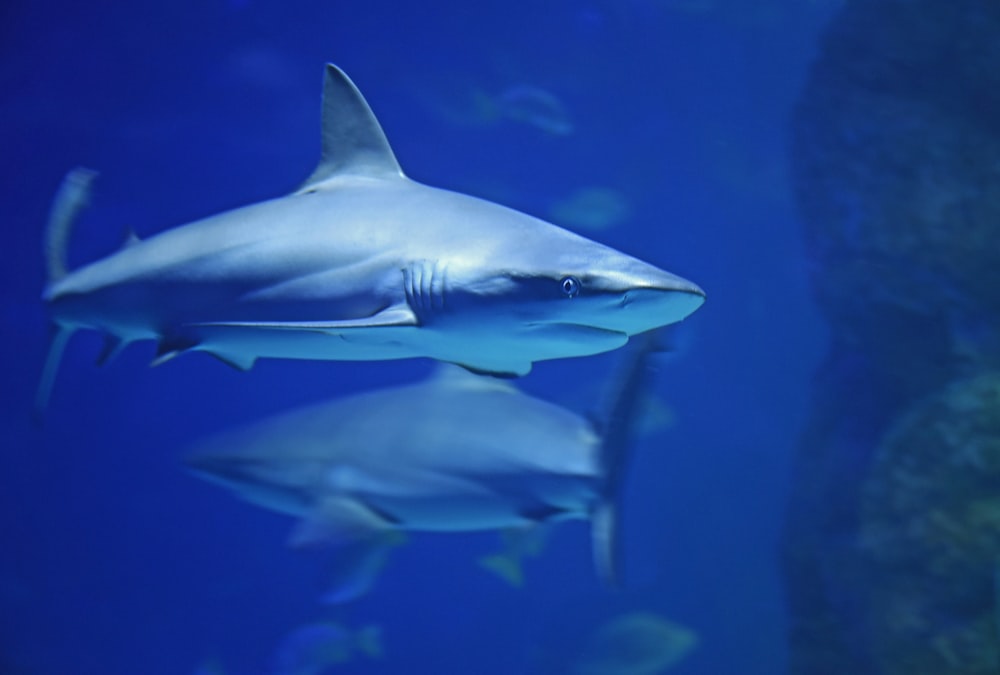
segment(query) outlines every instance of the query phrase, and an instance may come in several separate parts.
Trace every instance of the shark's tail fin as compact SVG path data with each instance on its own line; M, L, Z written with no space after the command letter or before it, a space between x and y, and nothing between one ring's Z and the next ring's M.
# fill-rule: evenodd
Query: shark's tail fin
M67 273L67 248L73 225L80 211L88 205L91 191L91 184L98 174L94 170L78 167L71 170L62 181L51 208L45 234L44 250L49 283L62 279Z
M646 386L649 356L663 348L655 331L633 338L634 346L626 350L626 355L618 376L611 384L606 405L600 457L603 482L601 496L591 515L594 561L599 575L611 586L617 585L619 569L619 547L618 542L619 520L619 495L630 452L631 438L639 407Z
M45 232L44 247L48 283L56 282L67 275L67 248L73 225L79 213L89 202L91 184L97 175L95 171L79 167L70 171L62 181L51 208ZM39 423L49 399L53 383L63 351L74 329L68 326L56 326L35 399L34 416Z
M74 331L72 327L55 326L48 354L36 394L33 411L33 416L36 423L40 425L49 400L53 384L64 349Z

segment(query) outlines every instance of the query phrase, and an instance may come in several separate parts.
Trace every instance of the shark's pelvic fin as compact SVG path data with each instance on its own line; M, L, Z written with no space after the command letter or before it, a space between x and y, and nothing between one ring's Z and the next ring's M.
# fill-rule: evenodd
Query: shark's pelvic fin
M381 127L361 93L343 71L333 64L327 64L325 69L321 125L321 156L318 166L295 194L302 194L327 188L335 178L349 175L383 179L400 178L404 176Z
M233 354L225 353L217 351L206 350L207 353L223 363L237 370L245 372L251 370L257 358L251 355Z
M161 365L194 348L197 344L196 340L180 336L165 336L158 342L156 354L149 366L154 367Z

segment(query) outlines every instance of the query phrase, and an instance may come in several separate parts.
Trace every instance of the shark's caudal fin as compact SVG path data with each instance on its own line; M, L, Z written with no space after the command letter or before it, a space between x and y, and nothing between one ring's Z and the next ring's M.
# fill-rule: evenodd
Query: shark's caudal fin
M67 250L73 225L80 212L89 202L92 182L98 176L95 171L79 167L70 171L62 181L51 208L45 232L44 248L48 282L53 283L68 275ZM74 329L68 326L56 326L35 399L34 414L36 421L40 421L50 396L53 383L65 347Z
M67 249L72 227L80 211L89 204L92 182L97 176L97 172L84 168L78 167L71 170L62 181L52 205L45 233L44 245L48 279L49 283L59 280L67 275Z
M66 345L74 332L74 328L55 326L47 357L43 369L39 385L36 393L33 411L33 416L37 424L41 422L50 397L54 379Z
M380 125L361 93L345 73L336 66L328 63L325 69L321 124L321 156L318 166L295 194L303 194L324 189L330 181L340 176L351 175L386 179L404 176Z
M648 361L651 354L661 349L656 330L633 338L634 346L626 349L625 360L609 391L605 412L600 457L603 482L601 497L591 515L593 548L595 565L600 576L610 585L618 585L619 576L619 546L618 541L619 519L619 495L629 455L632 434L638 413L639 404L644 393L648 372Z

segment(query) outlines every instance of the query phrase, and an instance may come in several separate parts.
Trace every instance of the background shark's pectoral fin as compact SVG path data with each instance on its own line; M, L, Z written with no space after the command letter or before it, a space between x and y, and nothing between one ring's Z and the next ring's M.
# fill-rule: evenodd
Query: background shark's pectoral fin
M406 535L398 531L387 530L372 538L350 544L339 548L332 557L327 567L326 590L322 597L322 601L329 604L343 604L359 598L370 590L386 565L390 551L407 540Z
M294 529L289 540L289 545L298 548L339 548L375 539L392 530L393 524L359 501L346 497L333 497L322 500Z
M492 376L498 378L511 379L521 377L530 373L532 367L532 363L527 361L521 362L487 363L485 361L481 363L455 363L470 372L476 375Z
M386 562L389 551L405 539L404 535L394 529L391 523L357 500L341 497L323 499L312 512L295 527L288 542L294 547L329 550L331 557L328 569L327 591L323 597L324 602L338 604L356 599L369 590Z

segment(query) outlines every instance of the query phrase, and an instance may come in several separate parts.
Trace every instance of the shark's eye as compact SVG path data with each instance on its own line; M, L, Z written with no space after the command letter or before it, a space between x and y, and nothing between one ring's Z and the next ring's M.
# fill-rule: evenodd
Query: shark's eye
M580 290L580 283L578 279L572 276L566 276L560 282L560 287L565 296L571 298L577 295Z

